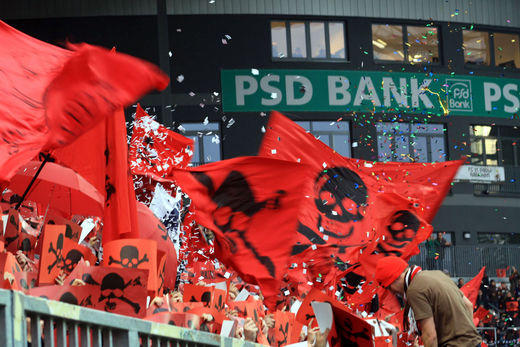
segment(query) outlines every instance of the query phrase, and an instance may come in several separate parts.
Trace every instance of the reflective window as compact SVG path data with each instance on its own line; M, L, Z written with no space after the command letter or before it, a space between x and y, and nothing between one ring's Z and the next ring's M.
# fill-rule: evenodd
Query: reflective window
M276 59L329 60L346 59L344 24L343 22L294 21L272 21L271 27L272 57Z
M342 156L349 157L351 156L351 149L349 125L348 121L297 121L296 123L312 134L318 139L330 147Z
M467 30L463 30L463 41L464 59L466 64L490 65L489 40L489 32L484 32Z
M385 161L410 162L442 162L447 160L447 156L445 148L444 124L433 124L381 122L376 124L378 148L378 161Z
M306 33L305 35L306 30L304 22L290 22L291 43L291 47L292 57L297 58L304 58L307 56L306 43Z
M475 165L502 166L520 166L520 149L517 147L520 142L520 127L489 126L475 125L470 127L471 152L470 157L470 162Z
M177 129L185 136L194 140L194 152L190 166L196 166L221 160L220 133L219 124L215 122L212 122L207 124L199 123L182 123Z
M478 238L478 243L483 244L495 244L499 245L512 244L520 244L520 233L513 233L509 234L505 233L491 233L480 232L476 234Z
M372 40L374 60L379 61L386 61L407 62L411 64L422 63L440 63L439 52L438 28L429 26L412 26L400 25L378 24L372 24Z
M344 25L340 22L328 22L329 30L330 52L331 58L335 58L344 59L346 58L345 51Z
M495 66L516 68L520 68L520 54L519 39L519 35L515 34L499 33L494 33L493 36L494 48L494 52Z
M372 39L374 59L376 60L395 61L404 61L403 37L402 26L400 25L376 24L372 24Z
M311 58L326 58L325 32L325 24L322 22L310 22L310 28L311 50Z
M407 54L409 63L422 63L426 62L433 63L439 62L439 50L438 48L439 44L437 32L437 28L433 27L417 26L406 26L407 34L407 42L408 50Z
M282 58L287 57L287 44L286 29L285 22L271 22L271 29L272 51L272 57L277 58Z

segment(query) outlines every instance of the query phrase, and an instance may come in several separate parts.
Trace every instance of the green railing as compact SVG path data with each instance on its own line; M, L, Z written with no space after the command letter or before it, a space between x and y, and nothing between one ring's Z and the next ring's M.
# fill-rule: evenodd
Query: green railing
M89 347L174 347L187 346L191 347L214 346L261 346L253 343L196 330L187 329L105 312L36 297L27 296L20 292L5 290L0 289L0 347L28 347L28 330L32 336L31 347L38 346L52 347L56 346Z

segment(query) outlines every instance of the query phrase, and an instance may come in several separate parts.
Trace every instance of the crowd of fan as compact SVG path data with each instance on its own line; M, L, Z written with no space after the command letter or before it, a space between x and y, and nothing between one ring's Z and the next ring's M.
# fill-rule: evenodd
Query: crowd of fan
M478 324L478 328L492 328L490 329L480 329L483 339L487 342L489 346L514 346L518 345L520 335L517 329L520 325L519 305L520 299L520 274L516 268L512 266L509 271L509 278L505 277L498 282L494 280L490 280L488 276L484 276L478 295L476 303L476 310L481 309L490 310ZM459 279L459 288L463 283L462 279ZM495 332L494 327L496 330L496 337Z

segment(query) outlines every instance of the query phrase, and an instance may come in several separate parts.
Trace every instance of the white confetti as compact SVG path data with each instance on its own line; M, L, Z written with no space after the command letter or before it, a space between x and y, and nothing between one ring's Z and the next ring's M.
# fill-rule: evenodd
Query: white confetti
M316 250L317 248L317 247L314 243L311 247L312 250Z
M252 68L251 71L252 74L255 75L259 75L259 70L254 68Z
M267 132L266 131L265 127L263 126L262 125L261 132L263 133Z
M353 149L354 148L358 147L358 142L353 142L352 145Z
M226 34L225 37L229 40L233 39L231 37L231 36Z
M290 295L290 291L289 290L285 290L287 291L284 291L284 295L286 296Z
M180 84L181 83L184 81L184 77L181 73L181 75L177 76L177 80Z
M204 125L207 125L209 122L209 117L206 117L203 122Z
M189 94L188 95L192 97L196 95L194 92L189 92Z
M170 57L174 56L173 55L172 51L170 51L168 52L169 56Z
M373 164L371 163L365 162L364 165L365 167L369 168L373 167Z
M227 271L224 275L224 276L226 279L230 278L231 274L228 272Z
M322 166L325 168L327 167L327 163L323 162Z
M277 97L277 93L273 92L273 94L272 92L270 96L272 99L276 99Z
M271 154L276 154L277 152L277 150L276 149L272 149L271 152Z
M232 118L231 118L228 123L227 126L227 128L230 128L235 122L236 121Z
M327 241L329 237L327 236L329 235L324 235L323 238L323 240Z

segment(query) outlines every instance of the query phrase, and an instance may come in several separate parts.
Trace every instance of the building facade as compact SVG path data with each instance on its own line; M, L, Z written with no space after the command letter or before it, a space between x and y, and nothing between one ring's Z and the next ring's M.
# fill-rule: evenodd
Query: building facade
M171 76L171 84L165 91L145 96L140 103L168 126L196 139L196 151L193 161L197 164L257 153L270 110L277 110L290 117L342 155L374 161L433 162L467 158L467 162L433 222L436 231L446 232L446 237L457 245L520 244L520 33L520 4L513 0L432 1L290 0L236 0L80 1L81 5L62 0L51 1L37 7L27 1L0 4L0 12L7 23L28 34L51 43L86 42L116 49L156 63Z

